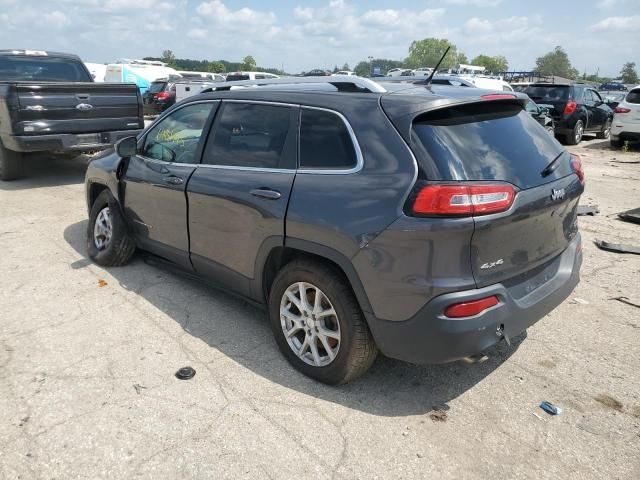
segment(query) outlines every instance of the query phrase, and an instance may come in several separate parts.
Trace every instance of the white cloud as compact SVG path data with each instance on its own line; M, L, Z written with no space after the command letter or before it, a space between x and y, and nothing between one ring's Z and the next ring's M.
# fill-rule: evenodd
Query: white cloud
M590 29L596 31L633 31L637 32L640 31L640 14L626 17L616 16L606 18L591 26Z
M237 10L230 10L221 0L212 0L214 1L200 3L196 10L198 14L217 23L233 27L234 25L255 26L266 25L275 23L277 19L275 14L271 12L262 12L245 7Z
M445 3L455 5L465 6L488 7L495 7L502 3L502 0L445 0Z
M51 12L44 14L44 19L47 24L51 25L55 28L61 28L66 26L71 23L67 16L62 12L58 10Z

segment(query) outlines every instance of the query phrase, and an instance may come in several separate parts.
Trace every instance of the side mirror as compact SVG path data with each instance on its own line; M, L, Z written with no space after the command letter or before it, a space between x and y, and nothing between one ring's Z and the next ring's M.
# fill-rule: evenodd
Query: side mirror
M118 155L123 158L127 158L132 156L137 153L137 138L132 136L133 137L127 137L120 140L115 144L115 150Z

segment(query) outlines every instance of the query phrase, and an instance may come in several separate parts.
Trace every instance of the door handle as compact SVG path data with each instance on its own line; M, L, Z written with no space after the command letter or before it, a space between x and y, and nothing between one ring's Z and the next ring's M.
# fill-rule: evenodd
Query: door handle
M266 199L275 200L281 198L281 193L277 191L269 189L261 188L259 189L255 189L250 191L250 194L257 197L261 197Z
M164 177L164 182L173 185L180 185L184 183L184 179L181 177L170 175L171 176Z

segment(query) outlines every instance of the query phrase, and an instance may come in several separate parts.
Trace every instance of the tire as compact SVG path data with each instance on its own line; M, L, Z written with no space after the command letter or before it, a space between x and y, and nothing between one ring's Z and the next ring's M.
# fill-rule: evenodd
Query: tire
M611 119L608 119L604 126L603 127L602 131L596 133L596 138L599 139L605 139L609 138L610 134L611 126Z
M22 177L23 173L23 162L22 155L18 152L7 150L0 142L0 179L3 181L11 181Z
M293 260L278 273L273 283L269 298L269 313L271 325L276 342L288 362L302 373L320 382L332 385L344 384L364 374L374 362L378 351L365 319L351 288L337 269L319 262L306 260ZM306 323L301 311L287 295L287 291L300 301L300 284L304 284L309 309ZM286 325L290 318L280 312L287 311L289 315L303 317L302 321L297 325ZM313 307L319 291L322 296L321 307L317 309ZM335 312L336 315L314 316L322 310ZM287 339L284 328L298 332ZM322 340L322 331L332 333L333 337L324 335L325 344ZM311 347L315 343L315 356ZM328 352L333 349L333 358ZM299 345L298 353L293 349ZM308 347L304 348L305 342L309 342Z
M566 136L566 144L571 145L575 145L579 144L582 139L584 132L584 124L583 120L578 120L575 125L573 129L572 133Z
M98 264L104 266L121 266L128 263L135 251L135 242L128 229L117 202L108 189L104 190L97 198L91 208L87 232L87 248L89 257ZM108 241L105 235L100 235L101 241L96 240L96 221L100 221L103 226L102 233L105 233L104 227L108 222L111 234ZM105 222L105 217L101 215L105 210L109 221Z
M617 149L622 148L624 144L624 141L618 138L616 139L615 139L611 137L609 139L610 146Z

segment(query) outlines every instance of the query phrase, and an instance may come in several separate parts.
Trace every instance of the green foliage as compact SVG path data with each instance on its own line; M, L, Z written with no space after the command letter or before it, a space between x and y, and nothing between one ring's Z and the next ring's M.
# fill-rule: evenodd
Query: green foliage
M171 67L175 67L175 62L176 58L172 50L165 50L162 52L162 56L161 60L169 66Z
M222 73L226 72L224 63L223 63L219 61L209 61L211 62L207 62L207 66L206 71L216 73Z
M341 69L341 70L346 71L350 71L350 68L348 63L344 63Z
M635 84L639 83L639 79L638 74L636 70L636 62L626 62L620 71L620 75L622 79L623 83L631 84Z
M556 46L554 50L540 57L536 61L536 67L537 71L544 75L551 76L558 76L570 79L574 79L578 77L579 73L576 69L572 67L567 54L561 46Z
M175 58L173 61L172 67L178 70L189 71L197 71L204 72L208 71L218 73L230 72L242 70L243 62L231 62L224 60L204 60L182 59ZM275 68L257 67L256 65L255 70L280 75L285 73L279 69ZM144 57L144 60L155 60L164 61L164 58L152 57ZM212 68L211 64L215 65Z
M256 66L256 62L253 56L249 55L243 58L242 63L241 70L251 71L255 71L257 67Z
M465 53L461 52L458 52L457 56L457 60L456 63L459 64L469 64L468 58Z
M457 64L458 56L456 46L446 39L427 38L412 42L409 51L409 55L405 62L409 68L428 67L435 67L437 63L449 46L451 48L441 64L439 68L454 68Z
M504 72L508 70L508 61L504 56L500 55L494 57L480 54L471 61L472 65L480 66L484 66L488 72L495 73Z

